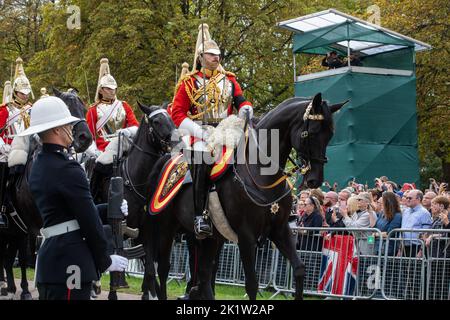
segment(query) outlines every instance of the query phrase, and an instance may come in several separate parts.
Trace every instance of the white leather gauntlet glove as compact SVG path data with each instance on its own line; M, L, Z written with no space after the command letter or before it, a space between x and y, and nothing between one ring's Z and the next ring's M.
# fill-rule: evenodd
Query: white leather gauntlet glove
M249 119L252 119L253 117L253 107L249 105L245 105L241 107L239 111L239 118L246 120L247 110L249 113Z
M182 130L186 131L192 136L199 138L203 140L206 140L208 136L207 132L199 125L190 119L189 118L185 118L181 123L179 127L180 130Z
M126 218L128 215L128 209L127 200L123 199L123 201L121 207L120 206L121 211Z
M110 271L108 272L115 271L121 272L123 271L127 268L128 264L128 259L124 257L117 255L111 255L110 257L112 261L111 265L110 265L106 271Z

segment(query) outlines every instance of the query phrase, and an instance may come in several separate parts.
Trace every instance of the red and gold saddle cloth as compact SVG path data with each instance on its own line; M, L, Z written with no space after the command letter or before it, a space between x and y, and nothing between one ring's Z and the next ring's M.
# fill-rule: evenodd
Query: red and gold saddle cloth
M149 207L149 213L154 215L162 211L171 201L176 195L185 181L186 175L189 169L189 166L182 153L180 153L167 161L163 168L159 177L156 189L151 199ZM228 149L223 145L221 157L215 163L211 171L210 178L212 182L216 181L225 173L232 163L234 149Z

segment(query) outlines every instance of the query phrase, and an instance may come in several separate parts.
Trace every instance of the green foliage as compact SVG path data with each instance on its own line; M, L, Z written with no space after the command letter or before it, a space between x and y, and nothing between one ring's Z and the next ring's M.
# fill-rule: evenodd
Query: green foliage
M203 22L209 24L212 37L217 41L223 52L223 64L226 70L236 73L245 95L254 104L257 113L264 113L293 94L292 34L275 26L277 22L330 8L334 8L367 19L367 6L378 4L381 9L382 25L433 45L433 51L417 54L419 136L419 149L422 166L428 166L428 159L436 157L442 160L445 168L450 167L450 155L448 77L449 44L448 37L448 5L446 0L415 1L367 0L358 1L350 0L249 0L245 1L203 0L160 1L156 0L129 1L97 0L61 0L55 4L47 0L5 0L0 9L0 84L11 78L11 65L19 55L24 59L26 72L30 79L35 93L43 86L76 87L86 102L93 102L98 79L99 60L103 57L109 58L111 71L119 85L118 96L136 106L137 99L146 103L157 104L172 100L174 87L181 70L181 64L186 61L192 66L194 50L199 24ZM66 7L73 4L79 6L81 13L81 29L68 30L66 23L70 16ZM298 61L303 73L321 70L320 59L303 55ZM450 179L450 173L445 170L444 176Z
M417 97L419 144L419 153L421 164L421 180L426 184L431 173L435 179L450 181L450 120L450 108L448 72L448 62L450 58L449 24L448 19L450 11L447 0L415 1L401 1L379 0L375 2L381 7L381 19L383 25L396 31L431 44L433 50L417 54L416 60L417 74Z

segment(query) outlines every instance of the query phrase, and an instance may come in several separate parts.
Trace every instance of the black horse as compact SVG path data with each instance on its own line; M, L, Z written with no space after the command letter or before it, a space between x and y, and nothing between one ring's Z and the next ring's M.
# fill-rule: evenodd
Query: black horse
M235 165L215 185L225 216L238 237L238 244L245 274L245 288L250 299L256 299L258 284L255 271L255 253L256 245L269 238L290 262L293 268L296 287L295 299L302 299L305 267L296 254L295 241L289 228L288 221L292 204L292 196L286 182L274 184L279 178L283 179L283 172L292 148L296 150L299 159L304 165L304 182L308 187L315 188L320 186L323 180L323 167L326 160L325 154L327 145L333 135L333 124L332 113L340 109L345 103L328 106L319 93L311 100L292 98L285 101L262 118L255 127L257 133L264 129L271 130L276 129L279 133L279 141L272 141L269 136L266 141L269 151L272 144L278 144L278 169L276 174L261 175L261 161L256 164L249 164L247 160L249 153L247 146L243 151L246 157ZM173 238L180 228L192 233L194 212L193 204L192 183L182 187L174 200L159 214L149 221L159 227L159 237L152 239L158 243L158 255L154 257L158 263L158 271L161 287L161 298L167 298L165 285L170 267L170 255ZM216 261L224 240L215 228L214 236L198 242L198 286L191 290L190 297L196 299L214 299L212 283ZM157 163L149 181L155 181L161 168L167 159L163 158ZM148 188L153 191L154 186Z
M13 266L16 255L18 252L19 263L21 270L21 289L22 287L21 299L28 300L32 298L28 288L28 283L26 275L27 261L27 245L29 242L31 254L34 256L36 239L42 226L42 220L29 189L28 183L28 179L34 159L40 149L40 145L34 138L30 138L30 145L27 162L24 167L12 176L9 182L8 191L8 196L17 214L9 217L10 222L8 228L4 229L0 229L0 282L4 281L4 277L3 268L6 272L7 282L7 289L2 291L2 295L9 293L14 294L17 289L14 282L13 270ZM54 94L65 102L69 109L71 115L81 120L74 124L73 131L74 141L73 145L75 152L83 152L89 147L92 142L92 136L85 120L85 108L84 104L74 91L62 92L55 88L53 90Z
M149 244L148 240L152 232L144 222L145 221L146 187L148 184L147 178L157 160L166 153L170 151L172 147L177 141L174 134L175 126L166 110L158 106L146 106L138 103L141 110L144 114L140 122L139 128L136 135L131 143L131 146L126 156L120 159L119 174L123 177L124 183L124 197L128 202L128 207L127 226L134 228L139 228L139 237L133 242L143 244L145 252L144 265L147 270L154 270L154 266L150 266L148 262L153 260L146 258L153 256L152 248ZM96 185L95 190L96 195L95 199L97 203L106 203L111 173L105 170L104 166L97 164L92 176L91 183ZM150 299L157 296L157 287L156 283L148 280L149 278L144 276L142 285L143 299ZM110 291L109 299L114 300L118 299L115 291Z

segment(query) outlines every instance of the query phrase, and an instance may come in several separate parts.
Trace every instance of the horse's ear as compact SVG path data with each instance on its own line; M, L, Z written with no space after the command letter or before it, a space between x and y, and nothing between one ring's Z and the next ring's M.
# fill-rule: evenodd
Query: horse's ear
M315 95L313 99L313 109L315 114L320 114L322 110L322 97L321 93L319 93Z
M338 111L346 104L351 100L349 99L341 103L336 104L329 106L331 113L334 113Z
M145 105L141 104L138 100L137 103L139 107L143 113L149 115L150 113L150 108Z
M161 108L167 110L168 106L170 103L171 102L165 101L164 101L161 106Z
M59 91L56 87L52 87L52 91L55 96L57 97L61 97L62 93L63 92Z

